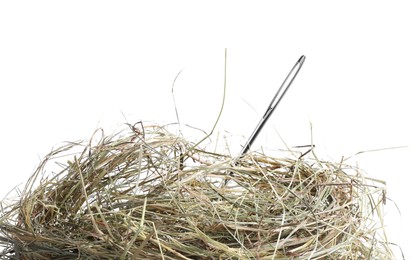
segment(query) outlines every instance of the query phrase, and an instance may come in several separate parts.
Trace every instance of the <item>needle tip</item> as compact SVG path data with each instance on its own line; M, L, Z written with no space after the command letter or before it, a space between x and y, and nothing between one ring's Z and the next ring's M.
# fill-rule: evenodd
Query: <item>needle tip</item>
M299 58L298 63L303 63L306 57L307 56L303 55Z

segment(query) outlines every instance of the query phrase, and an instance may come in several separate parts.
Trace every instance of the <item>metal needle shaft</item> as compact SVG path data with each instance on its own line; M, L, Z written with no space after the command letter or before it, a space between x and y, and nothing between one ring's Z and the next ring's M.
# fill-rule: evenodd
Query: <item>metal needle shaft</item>
M247 153L250 148L264 126L267 121L278 105L282 99L297 75L301 68L305 60L305 56L303 54L296 63L288 74L286 78L276 93L265 113L245 145L244 146L241 152L240 157Z

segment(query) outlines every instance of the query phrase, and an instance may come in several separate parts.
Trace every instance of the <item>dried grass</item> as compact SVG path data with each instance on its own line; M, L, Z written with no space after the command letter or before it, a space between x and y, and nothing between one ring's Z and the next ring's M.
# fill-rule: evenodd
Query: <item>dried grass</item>
M4 259L390 259L394 258L383 233L381 218L381 206L385 201L385 187L382 181L367 178L361 171L345 165L300 158L277 158L257 153L250 153L233 163L235 159L223 154L210 153L159 126L146 126L143 131L125 131L109 136L104 135L96 141L97 132L93 141L68 143L48 154L28 182L19 200L9 205L4 205L0 219L0 242L5 248L0 256ZM52 174L49 169L57 165L59 169Z

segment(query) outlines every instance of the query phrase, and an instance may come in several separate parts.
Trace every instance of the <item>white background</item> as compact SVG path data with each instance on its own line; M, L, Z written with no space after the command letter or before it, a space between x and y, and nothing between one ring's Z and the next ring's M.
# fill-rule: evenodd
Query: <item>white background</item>
M366 153L353 157L352 163L357 164L371 176L387 181L388 197L397 203L401 215L390 201L386 207L386 221L391 241L402 246L407 260L413 258L411 244L412 140L412 80L413 41L411 37L413 21L412 10L407 1L291 1L287 3L269 1L152 1L148 4L137 1L1 1L0 6L0 110L1 119L0 193L2 197L17 185L24 183L44 155L61 142L89 138L97 127L104 127L109 134L127 121L134 122L140 120L162 123L176 122L171 86L176 74L183 69L175 85L175 96L181 122L210 131L219 111L223 93L224 47L228 48L227 99L218 130L230 136L232 152L237 153L258 122L275 92L294 63L304 53L307 59L297 79L256 143L254 147L283 148L281 137L289 146L311 144L310 121L313 126L313 135L316 151L322 158L334 161L361 151L401 146L406 148Z

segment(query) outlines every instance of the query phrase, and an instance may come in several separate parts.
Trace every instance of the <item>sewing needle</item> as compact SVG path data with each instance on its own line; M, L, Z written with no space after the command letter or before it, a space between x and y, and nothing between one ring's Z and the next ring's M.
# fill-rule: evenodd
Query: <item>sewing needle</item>
M242 149L239 157L241 157L248 152L256 138L257 137L267 121L278 105L293 82L295 78L300 70L305 60L305 56L303 54L293 67L276 93L266 111L264 115L261 119L257 126L248 140Z

